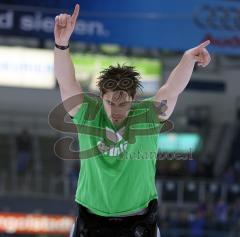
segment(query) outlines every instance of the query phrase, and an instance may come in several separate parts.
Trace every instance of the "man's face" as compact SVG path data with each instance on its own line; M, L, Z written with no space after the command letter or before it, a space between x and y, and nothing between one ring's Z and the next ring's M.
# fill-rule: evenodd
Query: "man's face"
M112 122L112 123L117 125L118 124L122 123L126 117L127 117L130 110L131 106L133 100L131 96L129 96L127 92L120 90L116 91L109 91L104 94L102 98L103 100L103 102L104 108L108 117Z

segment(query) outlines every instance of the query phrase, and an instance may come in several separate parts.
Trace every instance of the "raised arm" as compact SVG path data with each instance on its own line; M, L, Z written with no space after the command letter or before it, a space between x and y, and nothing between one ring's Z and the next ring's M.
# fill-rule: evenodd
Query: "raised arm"
M184 54L181 60L171 73L167 81L159 90L153 99L156 101L156 106L160 107L159 106L159 102L161 104L166 104L164 111L165 113L160 114L160 118L164 120L168 119L173 111L177 101L179 95L186 87L191 77L195 63L196 63L200 66L205 67L211 62L211 58L208 52L205 47L210 44L209 39L198 46L194 48L187 50Z
M80 84L76 81L75 77L75 73L74 66L71 59L70 55L69 48L65 49L60 49L55 46L54 53L54 73L59 85L61 96L63 103L67 99L77 94L81 95L82 91ZM54 35L55 39L55 43L60 46L68 46L71 35L74 29L79 12L80 7L77 3L74 10L73 15L63 14L57 15L55 19ZM82 100L82 96L80 96L79 106L67 112L72 116L74 116L78 110L81 104Z

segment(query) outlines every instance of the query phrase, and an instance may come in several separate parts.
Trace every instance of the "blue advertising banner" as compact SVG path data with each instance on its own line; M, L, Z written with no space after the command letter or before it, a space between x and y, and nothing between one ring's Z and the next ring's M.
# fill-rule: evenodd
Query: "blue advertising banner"
M175 0L171 0L167 1L159 0L146 1L142 0L122 0L121 2L104 0L100 1L87 1L85 0L80 2L81 6L80 16L79 16L72 39L78 41L94 43L113 43L128 47L139 47L183 51L192 47L207 39L211 40L212 44L208 47L209 51L218 54L223 54L240 55L240 1L230 0L187 0L183 1ZM0 5L0 35L12 35L28 37L49 38L53 38L54 17L63 11L50 8L36 8L19 6L15 8L12 6ZM73 10L74 4L78 1L72 1L68 9L64 6L67 13Z

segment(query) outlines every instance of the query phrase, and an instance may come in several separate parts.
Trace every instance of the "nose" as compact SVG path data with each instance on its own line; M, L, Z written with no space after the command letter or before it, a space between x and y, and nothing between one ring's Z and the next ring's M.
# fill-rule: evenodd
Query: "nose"
M122 113L121 108L117 107L113 108L112 106L111 110L111 114L114 115L120 115Z

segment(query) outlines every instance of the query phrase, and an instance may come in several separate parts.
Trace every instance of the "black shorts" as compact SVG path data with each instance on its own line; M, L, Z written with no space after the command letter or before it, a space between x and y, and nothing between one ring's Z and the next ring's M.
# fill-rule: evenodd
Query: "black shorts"
M124 217L104 217L91 213L82 205L78 204L79 210L78 219L77 217L75 232L76 233L71 236L75 237L136 237L157 237L157 222L156 217L157 219L158 206L157 199L153 199L155 200L150 201L146 213L141 215L128 216ZM80 231L83 235L81 236Z

